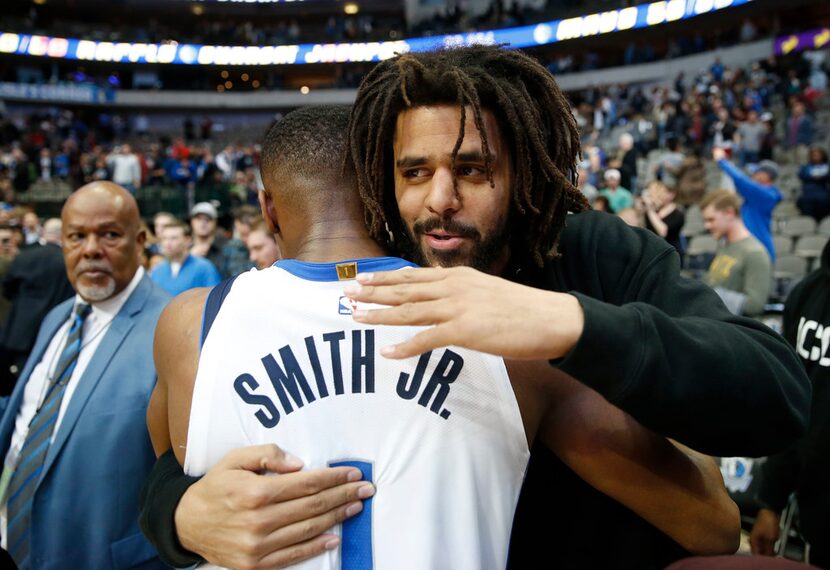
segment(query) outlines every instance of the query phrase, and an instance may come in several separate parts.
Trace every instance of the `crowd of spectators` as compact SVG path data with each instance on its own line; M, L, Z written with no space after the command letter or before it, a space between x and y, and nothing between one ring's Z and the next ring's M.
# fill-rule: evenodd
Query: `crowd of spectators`
M669 85L613 85L573 94L574 112L583 135L584 160L580 166L578 184L596 209L615 213L631 225L647 228L668 240L683 257L688 244L684 230L685 212L693 206L705 227L720 243L717 252L712 251L711 266L696 274L718 288L723 300L738 313L761 314L770 295L775 259L773 209L784 199L791 196L794 213L813 217L818 223L830 213L830 166L828 162L826 125L817 125L815 111L827 105L827 50L779 60L771 57L743 69L731 69L718 60L694 77L679 76ZM802 188L792 176L783 188L779 180L779 164L797 168ZM716 186L706 167L711 156L723 172ZM726 196L712 202L712 191L726 188ZM764 253L765 260L757 260L759 251Z
M7 29L21 32L84 38L99 41L158 43L174 41L182 43L221 45L291 45L301 43L316 43L322 40L347 42L392 40L401 38L407 26L402 16L363 14L351 16L323 16L316 18L311 15L301 19L295 16L280 18L268 17L260 18L256 25L250 17L239 19L226 14L201 17L191 17L184 21L169 18L151 17L138 23L134 20L119 21L115 15L107 14L102 22L76 18L66 19L41 13L33 7L25 16L8 18Z
M812 116L828 85L826 51L780 60L770 57L744 69L728 67L716 59L696 76L679 76L666 85L611 85L569 94L583 139L584 159L579 168L579 186L595 207L619 214L632 224L646 227L666 238L683 255L686 244L681 231L685 209L700 202L707 190L706 162L713 152L736 163L736 170L774 159L799 165L803 189L794 196L802 213L820 220L830 211L830 169L825 148L813 147L818 129ZM193 224L181 240L193 240L187 249L210 259L220 275L230 275L249 263L247 250L239 247L239 239L227 249L215 224L225 225L229 238L234 233L228 215L230 209L257 203L259 148L246 142L228 144L216 138L211 117L184 117L177 133L152 133L146 115L124 115L52 109L26 115L16 114L0 121L0 195L5 205L0 218L29 235L35 222L24 222L18 204L27 204L27 194L37 182L64 181L71 189L96 180L111 180L135 193L160 188L173 189L188 197L186 209L174 213L183 219L190 215ZM210 205L194 212L194 187L214 186L220 192L219 211ZM781 196L766 207L761 226L769 226L769 212ZM768 245L772 242L768 234L756 236ZM750 230L759 224L749 221ZM721 165L733 177L738 175Z
M257 184L258 146L251 144L228 144L214 150L209 118L205 117L197 129L190 118L184 119L180 136L161 136L154 139L149 136L146 116L140 114L132 117L102 113L86 118L67 109L51 109L0 120L0 198L7 203L26 200L26 193L35 182L63 181L75 188L95 180L111 180L134 192L145 186L181 187L184 192L198 185L217 185L227 189L228 203L235 205L256 203Z
M657 178L677 188L679 203L687 205L700 200L702 178L689 172L703 168L701 157L709 155L714 147L724 148L741 166L772 158L775 148L787 148L793 161L807 162L807 150L815 141L815 128L812 116L818 100L827 89L827 65L824 54L809 54L784 61L771 57L753 64L747 69L729 69L716 58L709 68L690 78L681 74L669 85L612 85L571 94L577 121L582 133L588 183L599 187L607 168L618 169L622 175L621 186L637 194L646 180ZM637 159L655 150L659 153L652 172L636 172ZM619 132L617 140L612 140L611 135Z

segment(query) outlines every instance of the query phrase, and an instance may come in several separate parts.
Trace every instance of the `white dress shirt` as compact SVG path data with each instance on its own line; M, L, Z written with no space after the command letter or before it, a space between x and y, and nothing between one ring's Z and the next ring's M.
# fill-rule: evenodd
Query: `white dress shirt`
M133 278L124 290L110 298L100 302L91 303L92 310L85 321L81 341L81 348L76 365L66 386L56 423L51 438L53 442L74 392L89 363L114 319L145 274L143 267L139 267ZM5 464L10 463L10 457L16 457L23 445L30 425L47 392L48 384L60 359L74 316L71 317L59 328L49 343L40 361L33 369L26 384L21 405L18 411L10 446L5 458ZM0 511L0 531L2 535L2 547L6 549L6 506L4 502ZM76 293L75 306L84 301Z

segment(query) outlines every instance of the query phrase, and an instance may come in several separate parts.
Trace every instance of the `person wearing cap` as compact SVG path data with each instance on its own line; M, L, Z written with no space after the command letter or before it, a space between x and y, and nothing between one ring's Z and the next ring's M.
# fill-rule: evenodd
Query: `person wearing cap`
M215 206L209 202L198 202L190 211L190 222L193 243L189 253L194 256L205 258L212 263L224 278L230 276L225 274L225 259L224 248L226 240L217 233L217 226L218 212Z
M775 251L772 238L771 225L772 211L782 198L780 190L776 187L775 182L778 176L778 167L775 162L768 160L761 161L754 169L751 176L747 174L726 159L726 152L721 148L714 148L713 157L722 171L733 180L737 193L743 198L743 204L741 210L743 220L747 228L765 247L769 253L771 260L775 261Z
M630 191L621 185L621 174L619 170L611 168L605 171L604 178L606 187L599 191L600 196L607 197L612 212L617 213L623 210L634 206L634 200Z

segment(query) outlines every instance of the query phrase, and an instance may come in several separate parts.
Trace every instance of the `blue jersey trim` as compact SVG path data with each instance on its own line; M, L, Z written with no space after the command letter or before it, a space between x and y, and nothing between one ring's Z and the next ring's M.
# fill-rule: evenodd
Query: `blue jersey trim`
M345 520L342 524L341 541L341 570L373 570L373 544L372 540L373 530L372 512L373 498L363 500L363 510L355 516ZM330 463L329 467L336 467L345 466L357 468L362 472L362 481L373 482L373 464L365 461L350 460Z
M357 271L361 273L396 270L406 267L419 267L416 265L403 259L392 257L382 257L378 258L370 258L345 260L334 263L313 263L294 260L279 260L273 265L282 269L297 277L308 280L321 282L338 281L336 266L345 263L357 263Z
M203 313L200 340L200 351L206 339L210 329L225 299L229 293L233 283L238 276L238 274L223 281L211 289L206 299Z

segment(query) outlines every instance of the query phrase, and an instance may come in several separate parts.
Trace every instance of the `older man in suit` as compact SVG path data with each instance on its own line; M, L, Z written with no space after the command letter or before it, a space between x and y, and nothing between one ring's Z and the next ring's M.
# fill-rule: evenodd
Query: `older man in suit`
M139 488L155 460L145 425L146 407L157 376L152 363L153 328L169 296L151 283L138 261L145 240L135 199L123 188L108 182L95 182L80 189L70 197L63 209L63 249L68 277L77 295L51 310L41 326L35 346L0 420L0 449L5 460L0 486L0 529L3 544L20 568L163 568L154 549L142 536L137 525Z

